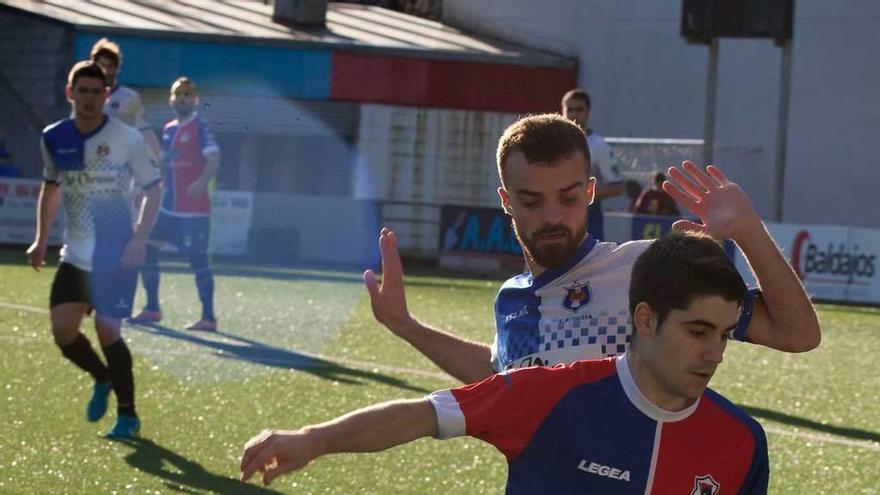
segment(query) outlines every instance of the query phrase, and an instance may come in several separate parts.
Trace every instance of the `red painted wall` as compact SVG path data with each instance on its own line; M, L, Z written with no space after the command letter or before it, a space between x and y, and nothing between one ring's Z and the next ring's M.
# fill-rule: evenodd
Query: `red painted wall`
M492 63L440 60L333 52L330 100L385 103L389 104L523 113L530 112L559 112L561 95L576 85L576 70Z

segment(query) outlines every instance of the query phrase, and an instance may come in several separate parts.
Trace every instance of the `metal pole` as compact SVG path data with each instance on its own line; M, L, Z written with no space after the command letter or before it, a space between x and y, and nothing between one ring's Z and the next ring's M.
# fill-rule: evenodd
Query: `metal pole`
M787 127L789 107L791 80L791 60L792 44L791 40L785 40L782 45L782 68L780 84L780 92L778 122L776 139L775 176L774 213L774 222L783 222L783 212L787 135Z
M719 43L718 38L713 37L709 45L709 53L706 98L706 106L704 128L703 159L703 165L709 164L713 162L714 152L714 139L716 104L717 82L719 47Z

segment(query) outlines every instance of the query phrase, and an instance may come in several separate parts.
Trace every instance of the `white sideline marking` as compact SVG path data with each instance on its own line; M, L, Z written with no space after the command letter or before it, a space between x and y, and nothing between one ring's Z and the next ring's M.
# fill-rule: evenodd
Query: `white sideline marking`
M854 440L832 434L810 433L769 426L764 426L764 430L770 433L799 438L822 443L828 443L852 447L880 453L880 443L866 440ZM390 372L409 374L441 379L448 379L449 375L444 373L398 367L321 355L294 351L304 357L323 360L331 363L348 366L366 371L380 370ZM213 354L213 352L205 351L175 351L166 349L144 348L138 348L137 351L147 354L163 354L188 355ZM48 309L0 301L0 308L4 308L43 314L49 314ZM267 358L258 360L259 363L284 365L289 364L290 360ZM33 339L20 336L6 335L0 335L0 340L11 340L20 342L33 341Z

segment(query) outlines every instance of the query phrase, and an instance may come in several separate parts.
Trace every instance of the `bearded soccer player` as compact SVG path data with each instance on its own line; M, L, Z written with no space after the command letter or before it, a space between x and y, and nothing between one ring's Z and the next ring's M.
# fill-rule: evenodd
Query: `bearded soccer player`
M218 170L220 157L219 148L207 124L196 112L199 99L198 90L194 82L184 76L176 80L171 86L169 102L177 117L165 125L162 140L165 169L164 175L166 189L158 221L152 232L142 273L142 280L147 296L146 305L139 315L131 319L131 323L149 323L161 321L162 317L159 301L160 272L158 262L160 244L170 243L187 256L195 275L195 283L202 308L201 318L186 329L197 331L217 331L217 321L213 308L214 280L208 257L210 222L210 207L209 185Z
M394 401L362 409L328 422L291 431L266 431L247 442L240 466L244 481L260 471L265 484L326 454L346 452L374 452L427 436L444 439L467 435L490 443L506 456L508 465L507 494L561 494L602 493L629 494L767 494L769 467L765 432L755 420L707 386L738 323L738 313L748 292L738 272L717 243L706 235L673 233L647 246L634 263L629 291L629 306L634 327L633 340L627 352L615 358L507 371L470 386L436 392L424 399Z
M402 269L394 233L385 228L380 235L383 277L380 286L371 270L364 273L375 318L432 360L438 367L467 384L481 381L496 372L520 367L566 363L574 360L603 358L624 352L631 339L632 324L626 302L632 264L652 241L635 241L619 244L597 241L588 231L587 206L594 198L595 181L591 176L590 153L583 130L563 116L549 114L525 117L511 125L498 140L497 163L501 184L498 194L524 252L529 271L505 281L495 300L496 333L492 346L462 339L416 320L407 309ZM732 239L739 246L754 271L759 287L749 292L734 338L788 352L802 352L815 348L820 342L820 330L815 311L800 281L778 249L744 192L713 165L703 169L685 161L681 168L671 167L664 188L676 201L699 216L702 224L682 219L674 224L675 228L705 232L717 240Z
M118 83L118 75L121 68L123 57L120 47L115 43L106 38L102 38L94 44L90 54L91 60L100 65L108 76L111 88L110 93L104 105L104 113L120 120L127 125L131 126L140 131L143 138L154 158L158 159L160 151L159 143L155 133L144 118L144 108L139 94L129 87Z
M30 264L37 270L44 265L49 232L59 204L63 203L66 214L66 226L60 264L53 282L50 295L50 318L55 341L64 356L96 380L86 414L89 421L99 421L106 412L110 390L116 393L118 415L109 437L130 437L139 433L140 421L136 411L131 353L120 335L121 320L130 316L137 280L137 267L143 262L148 234L158 212L160 174L138 131L102 113L102 109L109 92L109 82L102 68L94 62L87 61L75 64L69 74L66 95L74 106L74 117L57 122L44 129L41 140L44 163L43 182L38 203L36 236L27 253ZM99 358L88 339L80 330L82 318L93 309L95 313L95 327L107 365ZM133 226L129 187L132 181L145 193Z

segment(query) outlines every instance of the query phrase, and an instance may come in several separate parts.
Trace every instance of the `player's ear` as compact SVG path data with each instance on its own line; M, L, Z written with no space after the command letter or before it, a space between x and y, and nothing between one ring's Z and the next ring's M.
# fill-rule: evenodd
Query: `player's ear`
M651 337L656 333L657 327L657 315L655 312L647 302L642 301L637 304L633 312L633 320L634 332L638 333L640 337Z
M68 85L65 86L65 94L66 98L68 101L72 101L73 90L72 86L68 84Z
M501 201L501 206L505 213L509 215L512 215L510 207L510 198L509 193L502 187L497 188L497 192Z
M596 177L590 177L588 181L587 188L587 197L589 205L593 204L595 198L596 186Z

